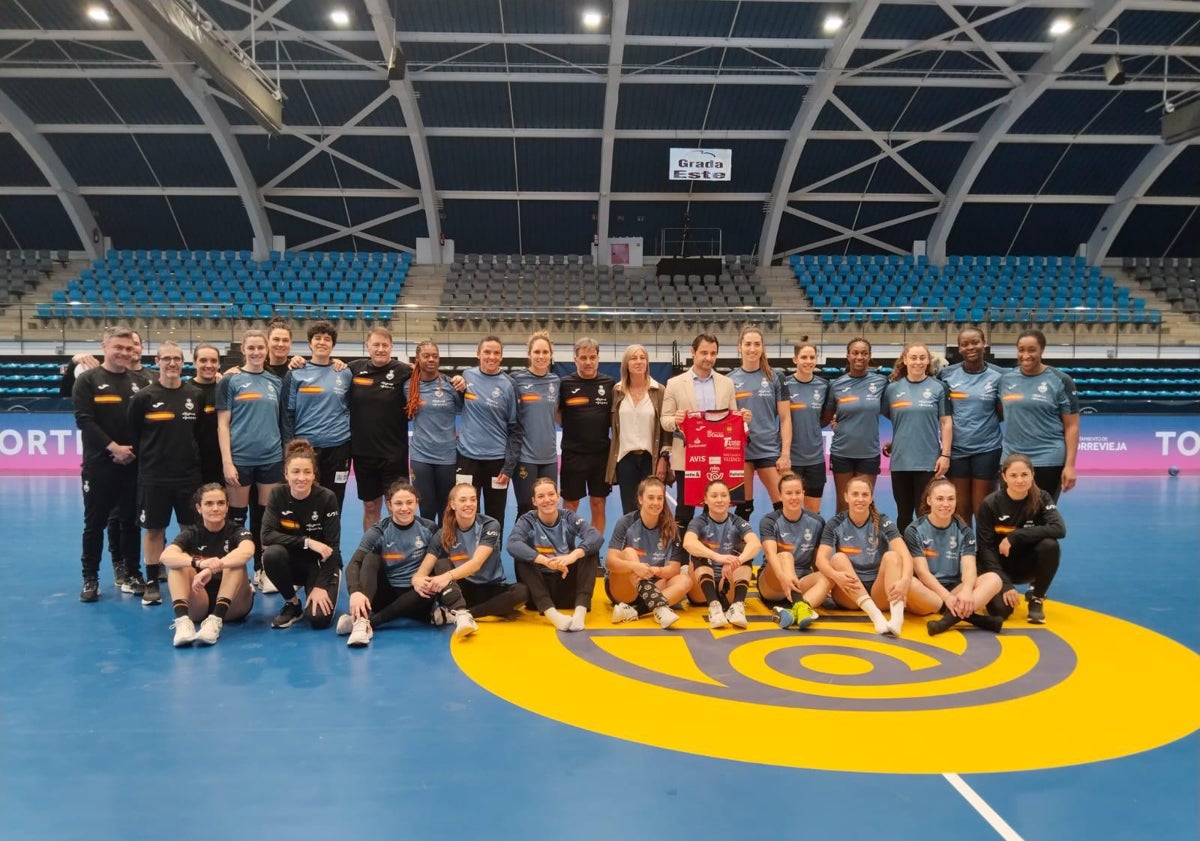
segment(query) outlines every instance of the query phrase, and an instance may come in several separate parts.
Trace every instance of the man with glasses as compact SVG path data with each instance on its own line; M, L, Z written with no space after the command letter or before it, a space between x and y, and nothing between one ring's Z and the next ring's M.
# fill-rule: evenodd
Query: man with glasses
M202 482L198 441L206 400L199 387L182 380L183 352L177 343L165 341L160 344L157 359L160 379L132 396L129 407L129 424L138 471L138 521L143 529L143 547L147 571L142 603L147 606L162 604L158 578L160 557L165 547L165 532L173 510L179 527L191 524L194 517L192 496Z

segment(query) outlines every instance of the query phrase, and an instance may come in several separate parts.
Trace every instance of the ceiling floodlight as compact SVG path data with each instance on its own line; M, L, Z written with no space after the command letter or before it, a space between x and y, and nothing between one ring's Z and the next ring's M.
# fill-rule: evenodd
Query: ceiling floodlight
M603 15L598 10L590 9L582 12L582 22L585 27L591 29L599 28L603 22Z
M87 8L86 15L92 21L98 23L107 23L111 22L111 17L106 7L99 5L92 5Z
M842 15L835 13L830 13L825 16L822 25L823 32L827 34L832 34L841 30L845 23L845 19Z
M348 26L350 23L350 14L344 9L339 8L334 10L330 14L330 19L336 26Z
M1070 18L1064 17L1058 17L1053 20L1049 28L1049 33L1054 36L1061 36L1069 32L1073 29L1074 23Z

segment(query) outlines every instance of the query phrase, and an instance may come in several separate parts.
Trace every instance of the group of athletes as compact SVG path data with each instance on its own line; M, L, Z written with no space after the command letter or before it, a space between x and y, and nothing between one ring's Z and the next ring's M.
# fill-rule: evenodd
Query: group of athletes
M818 348L804 341L794 347L795 374L771 370L760 328L748 324L738 335L739 366L726 375L714 371L720 345L712 334L694 338L691 367L663 384L651 377L646 348L633 344L623 353L618 380L599 372L599 345L587 337L574 343L574 374L555 374L551 336L538 330L527 341L528 367L504 373L502 341L489 335L477 345L478 365L448 377L434 341L418 343L412 365L394 358L392 335L380 326L368 332L365 357L346 363L334 358L338 329L325 320L307 326L310 357L293 356L289 325L280 320L243 334L241 365L222 372L218 349L207 342L193 347L194 377L184 382L182 348L169 340L158 345L156 379L140 368L141 337L120 325L105 330L102 362L81 354L71 394L84 445L83 602L96 601L106 524L118 587L150 606L163 603L160 580L168 584L176 646L217 643L224 623L246 617L257 589L283 596L273 628L335 626L351 646L368 646L377 627L402 618L453 626L455 637L475 633L478 619L533 608L560 631L582 631L599 573L617 624L651 615L664 630L675 624L682 604L706 607L709 627L747 627L745 601L753 583L782 628L806 628L824 606L863 610L879 634L900 635L905 611L929 616L928 633L942 633L962 621L994 632L1023 600L1014 585L1025 583L1028 622L1045 622L1044 600L1059 564L1064 525L1056 499L1075 482L1079 406L1070 377L1043 363L1044 335L1028 329L1017 340L1018 367L1005 371L987 362L983 331L967 327L957 336L962 362L939 369L925 343L907 344L887 377L871 368L871 344L860 337L847 344L847 372L831 382L816 374ZM746 433L744 482L708 481L702 508L685 504L684 430L689 418L738 418ZM341 509L352 462L363 510L362 539L346 565L341 554ZM897 517L879 513L873 494L883 454L889 457ZM835 480L836 511L827 522L819 515L827 476L823 429L833 427L828 468ZM774 509L751 528L752 502L740 498L758 475ZM605 506L613 485L619 489L623 513L605 543ZM511 485L518 517L506 541L502 532ZM880 445L879 417L891 419L892 440ZM500 547L512 557L516 582L506 580ZM337 613L344 565L349 612ZM169 545L164 538L173 513L181 530Z

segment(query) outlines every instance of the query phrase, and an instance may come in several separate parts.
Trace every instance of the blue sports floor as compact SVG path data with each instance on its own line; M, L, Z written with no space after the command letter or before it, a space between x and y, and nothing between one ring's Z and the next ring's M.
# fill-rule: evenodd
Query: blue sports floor
M1020 610L999 638L950 632L933 649L920 621L911 618L898 644L865 634L853 617L828 617L803 635L780 632L762 618L736 638L713 639L694 608L670 638L648 622L613 628L606 599L598 598L586 631L564 640L542 621L484 622L474 639L452 643L446 630L413 626L380 630L367 650L349 650L333 632L268 628L280 597L260 597L247 623L228 626L213 649L172 649L170 606L147 608L113 590L106 556L99 604L78 603L80 495L76 478L4 478L0 500L9 545L0 558L0 839L434 838L525 839L865 838L914 839L1194 839L1200 836L1200 635L1199 478L1085 478L1061 503L1069 529L1044 628L1031 628ZM345 511L345 554L354 548L362 509L354 501ZM950 668L943 686L963 704L939 701L939 680L922 681L921 670ZM1033 678L1044 665L1059 670L1040 683ZM619 508L615 493L609 503L610 529ZM877 496L891 500L885 478Z

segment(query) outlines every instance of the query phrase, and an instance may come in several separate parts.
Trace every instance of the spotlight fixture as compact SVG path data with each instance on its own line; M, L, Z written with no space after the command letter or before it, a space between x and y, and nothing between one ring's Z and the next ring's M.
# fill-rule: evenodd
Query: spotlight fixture
M106 24L111 22L111 17L107 8L101 5L93 4L88 7L86 11L87 16L92 22Z
M603 15L598 11L594 9L588 9L583 12L581 17L583 26L589 29L597 29L603 24Z
M835 13L830 13L825 16L822 23L822 29L825 34L833 34L841 30L845 23L845 19L841 14Z
M338 26L348 26L350 23L350 15L345 9L339 8L333 10L329 16L331 21Z
M1070 18L1064 17L1057 17L1051 23L1049 29L1049 33L1054 36L1061 36L1071 31L1074 27L1074 23Z

